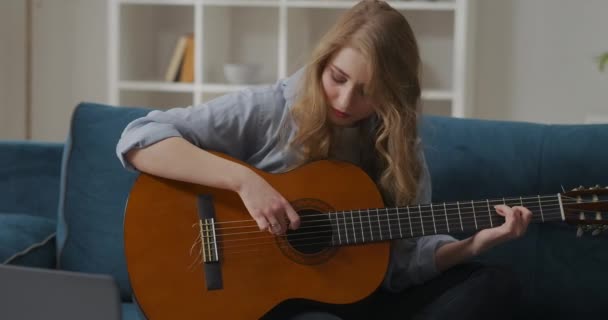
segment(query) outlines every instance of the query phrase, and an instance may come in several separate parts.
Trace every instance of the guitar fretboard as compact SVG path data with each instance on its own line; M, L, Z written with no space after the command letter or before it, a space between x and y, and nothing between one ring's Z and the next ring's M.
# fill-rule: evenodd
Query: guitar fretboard
M512 206L524 206L532 211L532 222L546 222L563 220L559 195L541 196L486 200L464 201L418 205L404 207L382 208L334 212L329 214L333 232L332 245L346 245L416 237L439 234L449 234L472 231L501 226L506 219L495 212L494 206L501 204Z

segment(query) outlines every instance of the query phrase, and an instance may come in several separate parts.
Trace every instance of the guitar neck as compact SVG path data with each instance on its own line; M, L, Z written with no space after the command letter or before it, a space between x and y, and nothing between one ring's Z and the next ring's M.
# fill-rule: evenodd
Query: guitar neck
M380 208L333 212L330 216L333 232L332 245L347 245L416 237L440 234L451 234L474 231L503 225L504 218L496 213L494 206L501 204L509 206L524 206L532 211L532 222L540 223L563 220L561 198L557 195L526 197L486 200L464 201L437 203L402 207Z

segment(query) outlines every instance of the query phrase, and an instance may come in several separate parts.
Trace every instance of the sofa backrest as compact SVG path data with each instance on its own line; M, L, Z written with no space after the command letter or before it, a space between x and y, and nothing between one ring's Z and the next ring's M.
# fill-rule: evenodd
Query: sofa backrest
M421 128L427 160L432 178L434 202L555 194L581 185L591 187L597 185L608 187L608 125L547 125L531 123L433 117L425 117ZM608 280L604 280L608 261L608 237L586 235L580 238L576 238L576 227L561 223L530 225L525 236L521 239L504 244L485 253L478 259L487 263L507 265L518 274L523 286L525 299L521 306L522 318L570 319L603 314L606 304L604 288L608 286Z
M427 161L431 172L434 202L554 193L580 185L608 184L608 150L601 147L608 145L608 125L549 125L515 122L478 120L425 116L421 128ZM124 254L123 235L124 206L136 175L121 166L115 154L116 144L124 128L130 121L147 113L151 109L124 107L117 107L84 103L75 108L64 158L59 210L58 243L60 269L111 274L117 280L124 300L129 300L131 293ZM596 283L601 278L608 263L608 255L603 253L607 238L583 238L576 241L573 228L561 225L530 226L530 231L523 239L509 243L489 252L482 257L486 261L510 265L519 273L525 283L528 302L542 306L567 301L581 305L585 300L603 296ZM571 295L559 287L577 284L590 288L587 295ZM584 268L585 272L573 272Z
M84 103L77 106L72 116L71 126L66 144L66 155L63 160L63 169L61 185L57 236L58 240L58 264L61 269L74 271L109 274L113 275L119 286L123 300L130 300L131 293L124 255L123 236L123 223L124 207L131 187L136 177L135 173L125 170L115 155L115 148L124 127L132 120L146 114L151 110L142 108L126 108Z

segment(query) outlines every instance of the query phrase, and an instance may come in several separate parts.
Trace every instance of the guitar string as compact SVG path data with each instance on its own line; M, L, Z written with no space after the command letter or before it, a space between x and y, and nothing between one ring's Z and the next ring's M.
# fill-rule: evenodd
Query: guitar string
M397 213L406 215L408 214L407 210L411 208L411 212L423 214L423 218L431 218L436 210L439 211L446 211L441 204L422 204L419 206L416 205L407 207L381 208L375 208L355 210L348 210L306 215L307 218L312 217L322 217L323 219L315 221L324 221L328 214L346 214L355 213L359 214L364 212L385 214L388 212L392 212L397 211ZM458 204L458 208L453 206L448 208L448 203L445 206L447 210L457 211L456 212L448 215L458 215L458 212L470 213L478 208L482 212L487 209L488 203L487 201L481 202L476 205L471 205L471 201ZM229 223L249 223L253 221L251 218L246 220L227 221L221 222L215 222L215 226ZM560 202L556 199L553 200L544 200L541 202L541 206ZM217 230L234 229L248 227L250 226L240 226L236 227L218 227ZM534 201L530 203L522 201L517 204L525 203L523 205L538 205L540 201ZM505 204L507 201L499 203L495 202L490 204L491 207L497 204ZM429 210L422 210L422 208L427 209ZM470 211L462 211L466 209Z
M228 250L222 247L222 257L229 256L239 255L249 253L258 253L263 250L276 249L277 245L276 239L275 241L266 243L259 243L255 245L257 249L240 251ZM327 240L322 242L316 242L303 244L299 245L299 247L315 245L323 245L327 246L328 244ZM278 247L281 248L288 248L292 245L285 240L283 245L279 244ZM360 245L365 243L352 243L347 245ZM383 241L382 239L374 242ZM234 249L233 247L228 249ZM390 239L383 240L387 241ZM472 229L468 231L473 231Z
M370 240L374 237L369 237L374 235L381 240L383 235L388 239L392 233L393 228L395 234L399 234L398 229L394 226L389 226L390 232L386 232L386 228L377 228L381 232L370 231L368 234L365 229L361 228L364 232L358 234L368 235L368 237ZM416 223L409 226L412 231L416 233L416 237L422 235L421 230L430 228L425 228L417 223ZM254 244L240 245L227 245L222 247L222 250L227 250L233 248L245 246L255 245L259 245L261 243L252 243ZM483 221L478 220L477 225L484 225L485 227L489 227L492 225L488 223L489 219ZM321 237L301 237L297 239L292 239L295 241L302 241L319 238ZM551 217L561 216L558 211L549 210L548 215L553 216ZM442 231L441 228L435 234L446 233L450 233L445 225ZM310 232L306 234L315 234L331 232L333 230L326 230L319 232ZM466 222L467 229L475 226L474 222ZM263 238L266 239L273 239L276 237L273 235L269 235L265 237L257 237L257 239ZM252 238L242 238L243 241L248 241L253 240ZM356 225L361 223L357 223L348 225L354 228L355 224ZM465 223L463 221L462 229L466 229L464 227ZM533 222L542 221L541 219L537 219ZM351 236L352 240L356 242L355 238ZM221 241L217 241L217 243L221 243L226 240ZM296 234L291 237L295 237L299 234ZM347 237L347 242L351 242L350 241ZM406 237L409 236L406 231ZM461 230L458 232L462 232L465 230ZM328 238L326 236L320 238ZM429 233L434 234L434 231ZM363 241L363 238L359 239Z
M484 211L487 209L488 203L484 203L482 208L475 210L476 206L465 206L466 203L463 204L464 209L470 209L470 211L454 208L447 209L440 208L443 206L433 204L433 207L438 206L438 209L424 210L418 210L414 206L412 212L399 212L400 208L380 209L376 212L373 212L374 209L370 209L333 212L312 215L308 215L305 217L317 216L321 216L325 219L317 220L309 220L306 222L319 222L326 221L329 214L340 214L344 215L349 214L360 214L367 212L369 217L369 213L374 213L374 216L391 216L395 215L402 216L407 216L403 218L409 218L412 213L421 213L414 217L417 219L432 219L436 217L444 220L445 217L461 216L463 213L468 214L472 213L476 216L473 219L477 217L476 213L480 212L480 218L484 217L488 211ZM258 227L254 220L250 219L248 220L239 220L240 223L250 223L252 224L235 227L224 227L216 228L216 230L252 228L256 228ZM543 201L540 206L537 207L540 209L550 205L546 203L556 202L553 205L559 206L559 200L552 200L550 201ZM528 207L537 206L538 202L534 201L533 203L522 203ZM239 232L233 234L240 234L260 232L265 232L262 230L247 232ZM598 211L596 210L588 209L586 210L575 210L578 212L582 212L587 211L593 213ZM605 201L596 201L587 203L591 204L600 204ZM446 213L451 210L456 212L454 213ZM430 213L430 215L422 215L422 213ZM574 203L564 202L564 204L574 204ZM585 202L575 203L576 204L584 204ZM489 205L491 206L496 205L491 203ZM444 214L440 212L447 212ZM216 223L217 225L221 223Z
M417 205L408 207L398 207L371 209L360 209L328 212L319 214L310 214L306 215L307 218L312 217L320 217L323 219L317 220L308 220L308 222L314 222L325 221L328 214L339 215L371 213L381 215L390 214L388 215L398 214L409 215L408 211L411 207L413 213L432 213L429 215L423 215L422 218L429 218L435 215L446 216L452 216L464 213L471 213L474 208L480 208L478 212L484 212L487 208L488 205L485 201L482 205L472 206L470 202L459 204L458 208L454 207L443 206L442 204L432 204L432 209L430 205L420 205L421 208L427 206L429 210L420 210ZM223 227L216 228L217 230L238 229L252 227L257 227L257 225L244 225L246 226ZM246 220L216 222L215 225L231 223L249 223L255 221L251 219ZM540 205L544 207L553 201L559 206L559 200L546 200ZM498 204L507 204L503 202L499 203L489 203L491 207ZM534 205L538 205L538 201L531 204ZM469 209L472 211L463 211L463 209ZM457 211L454 213L447 213L450 211Z
M403 220L406 222L412 220L417 223L422 219L426 223L432 223L431 216L422 216L411 215L406 212L393 213L378 215L374 213L367 216L337 218L335 219L328 215L327 219L319 220L303 220L308 225L300 226L298 230L313 228L327 227L336 225L335 223L310 225L313 222L327 222L331 219L336 220L341 219L347 222L338 222L340 226L354 224L371 224L375 225L380 222L398 221ZM446 214L437 215L435 219L440 223L446 220L459 222L460 220L483 221L491 221L487 212L478 216L471 216L466 214L473 213L480 213L471 211L467 212L461 210L460 213ZM255 228L255 231L224 233L224 236L240 235L267 232L266 230L259 230L257 225L253 219L248 221L252 224L239 228ZM538 217L539 219L561 217L561 211L557 211L554 215L544 213L543 215L537 214L537 216L533 214L532 218ZM549 209L555 207L559 207L559 203L554 205L546 205L542 207ZM493 213L492 218L502 218L502 216ZM220 231L225 230L225 228L217 228L216 231ZM346 220L358 220L360 221L350 222ZM531 208L536 209L536 207L528 206ZM402 220L400 216L404 216Z
M401 227L397 224L391 224L390 220L394 222L398 223L397 219L388 219L380 222L388 222L388 228L391 234L405 234L409 236L412 233L418 233L417 230L430 229L430 227L424 227L420 221L413 221L411 226L408 220L405 224L401 223ZM368 220L361 222L359 221L343 223L339 225L355 229L352 233L356 235L372 235L381 234L373 230L369 230L368 225ZM448 233L452 230L457 231L465 226L474 226L475 224L472 217L469 221L463 221L462 226L459 221L448 219L448 224L440 224L437 229L439 230L442 228ZM274 239L275 235L268 234L261 237L245 237L233 239L224 239L226 235L221 235L222 239L212 243L224 244L230 242L246 241L262 239ZM302 232L292 233L290 236L298 238L296 240L314 239L315 237L302 238L301 235L315 235L322 233L335 232L329 228L321 231ZM477 224L490 226L488 217L484 219L477 219ZM319 229L321 226L304 226L297 229L299 231L302 229ZM387 229L387 225L383 227L374 221L373 229ZM537 218L533 217L531 222L541 222L542 218ZM266 233L266 231L244 233L242 234L262 233ZM550 218L561 217L558 213ZM448 229L448 225L457 227ZM414 230L412 227L419 227L420 229ZM494 216L497 218L504 218L501 216ZM341 228L341 234L345 228ZM336 225L325 225L325 227L330 226ZM498 223L502 224L502 220ZM349 234L352 232L349 230Z
M383 230L385 237L380 237L378 233L373 233L377 236L375 238L369 237L371 233L364 232L369 236L365 239L360 237L354 238L344 239L340 242L333 232L329 231L318 232L317 236L307 237L301 237L297 238L292 236L289 240L290 244L297 246L317 244L326 244L330 242L335 245L354 244L374 242L388 240L420 237L422 234L414 232L414 235L407 233L402 236L396 237L392 237L384 230ZM221 250L225 251L229 251L236 248L273 244L275 243L275 236L269 236L255 242L233 245L224 245ZM476 227L472 224L466 224L463 229L453 230L449 233L447 229L439 230L426 235L446 234L453 233L459 233L490 228L490 225L485 225L480 227ZM324 236L318 236L319 233L328 233ZM263 240L272 240L271 242L260 242ZM322 242L310 242L319 240L323 238ZM399 233L396 229L394 233L397 236ZM284 234L278 237L285 237Z
M354 226L359 224L359 225L363 224L363 222L359 222L351 223L350 222L342 224L343 228L344 226L347 233L349 231L345 228L348 227L353 227L354 229ZM388 220L383 218L388 214L381 214L382 221L384 222L388 221L389 223L389 232L392 233L392 229L395 229L395 227L391 225L390 224L390 216ZM561 218L561 213L562 212L559 211L555 212L549 212L545 215L543 215L549 217L560 216ZM488 217L484 219L483 220L483 216L479 218L481 219L477 219L478 224L487 223L491 219ZM448 221L445 226L445 229L448 233L449 231L447 227L450 225ZM299 241L306 240L312 238L303 238L299 237L301 238L296 240ZM345 235L347 243L351 241L348 239L348 235L346 232ZM398 213L389 213L388 216L396 214L398 215L404 213L400 213L396 212ZM421 224L420 229L424 231L424 224L423 226L421 221L420 226ZM420 218L424 219L426 217L419 216L414 218L418 219ZM527 207L531 208L535 208L537 206L533 206L527 205ZM371 235L376 234L373 232L371 230L368 236ZM234 247L235 246L231 247L226 246L224 249L229 249ZM591 203L596 204L599 202L597 201L593 202L588 202ZM555 206L559 206L559 202L553 205ZM427 206L435 205L436 206L442 206L440 205L432 204ZM594 212L596 212L592 210L586 210L593 213ZM267 238L275 238L272 235ZM440 217L439 221L445 220ZM382 231L380 226L378 226L379 230ZM356 241L353 236L350 237L353 237L353 241L357 242ZM557 202L557 200L554 200L550 202ZM495 216L495 217L500 218L500 216L496 215ZM242 239L245 240L251 240L251 238L247 239ZM441 215L442 217L446 217L446 215ZM395 230L395 233L398 233L398 230ZM489 200L485 201L486 205ZM452 220L450 217L447 221ZM537 199L537 196L532 199ZM355 211L350 211L351 214ZM426 216L427 219L431 216ZM348 220L348 217L343 218ZM266 232L264 231L256 231L259 232ZM224 236L229 235L231 234L225 234L227 235L222 235ZM418 224L416 221L416 226L418 226ZM434 226L435 231L436 230L436 226ZM322 214L326 216L328 214ZM473 217L469 217L470 220ZM471 224L468 221L467 224ZM365 235L365 232L361 234ZM221 241L217 242L221 244ZM536 202L536 200L534 204L538 203ZM393 209L391 210L397 210L395 209L397 208ZM538 221L542 220L542 216L540 220ZM369 220L365 222L370 222ZM523 198L522 199L518 199L518 200L522 200ZM580 210L583 211L587 211L585 210ZM398 220L396 219L391 219L394 220ZM381 220L377 220L378 222ZM315 226L313 227L317 227L319 226ZM541 206L537 207L540 208L540 207ZM454 210L456 210L455 207ZM550 210L545 210L548 211L549 211ZM538 216L539 215L535 216L538 217ZM425 211L428 212L430 211ZM464 220L463 223L464 225Z
M328 238L327 236L319 237L301 237L301 233L293 235L292 233L291 238L292 236L291 242L303 241L307 240L316 239L323 239ZM400 237L396 238L405 238L412 237L421 236L424 234L420 234L416 231L417 234L412 236L406 232L406 236L404 236L393 226L389 226L389 229L394 230L393 234L400 234ZM361 229L365 232L358 233L356 234L363 235L368 235L368 240L372 239L374 238L369 236L373 234L380 240L386 240L381 237L377 237L382 233L377 233L374 231L366 232L368 231ZM231 249L237 247L253 246L265 243L256 242L252 244L227 246L222 247L225 249ZM484 229L492 226L487 224L481 227L474 227L473 223L468 222L466 225L466 229ZM360 236L358 241L355 237L351 236L351 240L346 237L345 243L348 244L352 242L357 243L362 243L364 238ZM276 237L274 235L270 235L265 237L248 238L238 239L239 240L268 239L273 239ZM442 230L436 231L436 234L448 233L452 230L448 230L447 226ZM457 232L465 232L464 222L460 228L456 228ZM331 232L331 230L327 230L316 233L324 233ZM541 219L536 219L531 222L541 222ZM385 234L383 235L387 235L389 234L385 231L378 229ZM392 238L392 234L385 238ZM314 232L312 233L306 233L309 234L315 234ZM431 234L435 234L432 231ZM335 235L334 238L335 241Z
M435 210L412 210L408 212L391 211L385 210L381 213L374 212L369 210L362 210L359 212L351 211L352 214L358 214L360 218L362 213L369 213L367 218L371 220L372 214L375 217L394 217L393 220L397 220L403 217L403 219L434 219L436 218L444 220L446 216L448 219L476 219L480 211L479 219L488 218L487 203L484 207L477 210L473 207L466 207L459 210L455 208L448 209L457 212L443 214L439 212L435 213ZM326 222L332 216L340 218L336 215L341 214L346 215L346 213L338 212L332 212L318 215L307 215L306 218L313 216L321 216L325 219L315 220L306 220L307 223L318 222ZM241 222L246 222L251 224L237 227L221 227L214 229L217 231L222 231L228 229L258 228L257 223L251 219L249 220L241 220ZM536 203L527 204L527 207L532 207L540 209L545 207L550 208L554 206L559 206L559 202L557 200L546 202L540 206ZM258 230L249 232L244 232L226 233L226 235L237 234L242 234L260 232L266 232L263 230ZM444 209L438 209L438 211L445 211ZM473 214L473 216L468 216L466 215ZM422 213L431 213L430 215ZM495 213L494 216L499 217Z
M442 206L444 205L449 206L468 205L472 203L474 205L478 204L482 205L486 205L487 202L495 202L502 201L501 205L505 202L515 201L519 202L522 201L526 201L530 200L535 202L536 204L539 199L548 198L553 198L550 200L541 200L541 202L552 201L558 201L557 196L555 195L547 195L543 196L540 196L516 198L510 198L486 200L456 201L458 202L446 202L439 204L435 203L427 204L420 204L421 207ZM409 206L398 207L388 208L371 208L363 209L360 211L369 210L367 211L373 210L402 209L404 210L409 207L412 208L418 207L418 205L411 205ZM252 220L235 220L231 221L224 221L214 223L217 225L232 223L246 222L250 222ZM575 201L578 199L569 197L562 196L562 200L571 200ZM341 210L343 211L329 212L328 213L339 213L352 212L348 210ZM317 216L323 216L327 214L326 212L321 214L317 214ZM589 203L597 203L602 201L595 202L589 201ZM431 212L429 210L422 212ZM314 215L308 215L311 216L316 216ZM583 201L582 203L587 203Z

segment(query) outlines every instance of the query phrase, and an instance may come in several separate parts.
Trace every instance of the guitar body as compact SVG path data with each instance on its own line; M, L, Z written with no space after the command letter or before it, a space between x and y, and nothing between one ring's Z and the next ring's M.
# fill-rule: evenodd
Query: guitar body
M236 193L224 190L159 178L142 173L134 184L127 203L124 225L125 251L130 280L136 299L148 319L258 319L282 301L298 298L333 304L349 304L361 300L378 288L388 267L390 242L350 246L322 246L313 252L296 248L289 240L290 230L287 236L274 236L259 230ZM312 163L283 174L270 174L252 168L287 199L299 213L327 216L327 212L360 208L383 208L381 196L372 180L361 169L348 163L324 160ZM221 289L209 289L206 279L202 248L211 244L202 242L198 200L200 195L211 195L215 216L214 220L217 231L217 249L219 261L215 263L221 271ZM238 226L234 221L242 221L247 228ZM306 226L304 218L300 229Z

